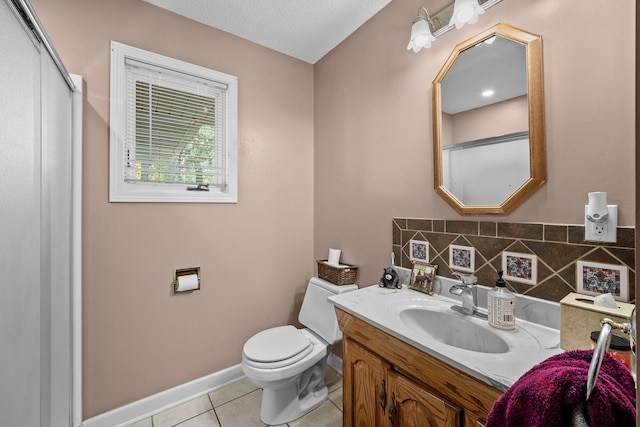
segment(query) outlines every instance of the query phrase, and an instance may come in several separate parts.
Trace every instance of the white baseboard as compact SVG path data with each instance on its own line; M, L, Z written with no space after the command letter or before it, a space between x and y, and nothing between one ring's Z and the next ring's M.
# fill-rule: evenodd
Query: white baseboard
M334 353L330 353L327 363L329 366L342 376L343 374L343 360L338 356Z
M194 380L129 404L115 409L83 421L82 427L121 427L143 419L160 412L208 393L245 377L240 364L234 366Z

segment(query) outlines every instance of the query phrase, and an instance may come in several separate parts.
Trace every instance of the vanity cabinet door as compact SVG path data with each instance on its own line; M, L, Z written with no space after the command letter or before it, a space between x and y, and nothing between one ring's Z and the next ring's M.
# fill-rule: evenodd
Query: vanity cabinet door
M482 427L493 404L501 395L500 391L429 355L344 311L336 309L338 319L343 335L343 391L344 427L420 427L447 426ZM391 419L388 413L393 407Z
M343 373L343 420L344 427L382 427L388 410L389 390L386 381L386 373L388 366L377 356L346 337L343 343L343 356L344 360Z
M388 414L389 423L393 427L460 427L461 409L451 404L442 398L426 390L402 375L390 370L388 376L391 393Z

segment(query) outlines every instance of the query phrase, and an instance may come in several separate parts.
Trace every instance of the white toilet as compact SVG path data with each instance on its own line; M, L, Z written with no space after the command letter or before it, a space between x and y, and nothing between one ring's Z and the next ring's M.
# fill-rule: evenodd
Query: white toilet
M333 346L342 339L333 305L326 301L328 297L358 289L356 284L339 286L313 276L308 284L298 319L307 329L298 329L290 325L271 328L254 335L244 345L242 357L242 369L249 379L257 386L263 388L263 393L260 417L268 425L285 424L304 415L322 404L327 399L328 393L324 378L327 361Z

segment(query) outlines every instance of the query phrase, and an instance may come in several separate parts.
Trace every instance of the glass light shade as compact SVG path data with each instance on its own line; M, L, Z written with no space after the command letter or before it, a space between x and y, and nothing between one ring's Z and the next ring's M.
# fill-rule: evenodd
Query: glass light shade
M435 40L435 38L432 34L430 29L429 24L424 18L422 18L413 23L411 31L411 38L409 43L407 47L407 50L411 49L415 52L419 52L423 48L428 48L431 46L431 42Z
M453 14L450 23L451 24L455 25L456 29L460 29L466 22L471 24L476 23L479 15L485 12L483 8L479 5L478 0L455 0Z

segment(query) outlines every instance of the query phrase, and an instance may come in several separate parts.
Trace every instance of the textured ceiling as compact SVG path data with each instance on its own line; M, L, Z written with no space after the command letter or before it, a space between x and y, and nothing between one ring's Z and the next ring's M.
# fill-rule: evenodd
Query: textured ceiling
M320 59L390 2L392 0L187 0L144 0L150 3L215 28L222 30L312 64Z

